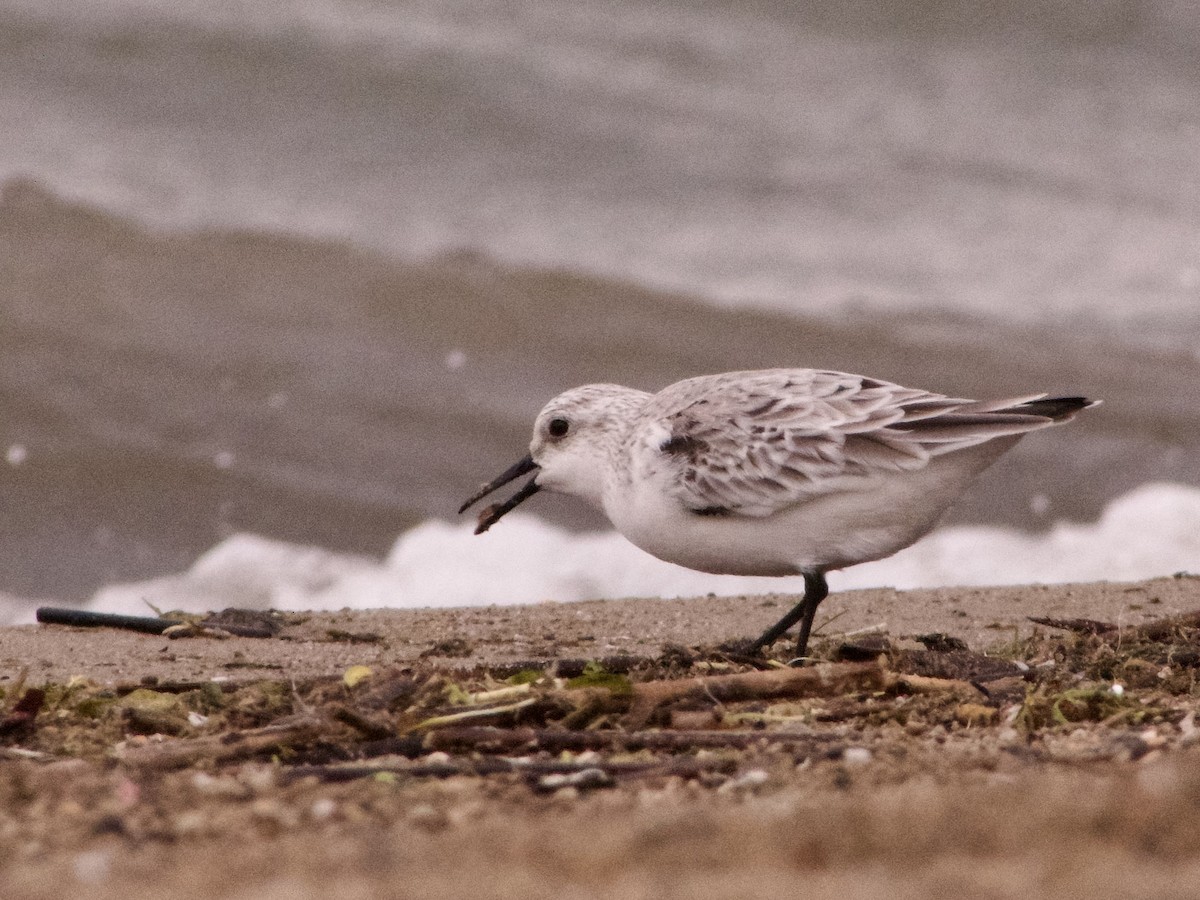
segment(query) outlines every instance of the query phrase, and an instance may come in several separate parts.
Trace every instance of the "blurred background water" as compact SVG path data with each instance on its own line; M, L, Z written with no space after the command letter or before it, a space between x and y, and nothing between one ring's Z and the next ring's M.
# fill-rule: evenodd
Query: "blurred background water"
M280 3L0 0L0 452L0 590L14 597L83 600L104 584L175 572L230 535L246 532L378 558L407 527L451 517L459 499L522 451L533 413L559 389L594 379L655 389L687 374L770 365L811 365L859 371L949 393L983 396L1046 390L1103 396L1107 405L1067 428L1029 438L952 513L950 524L1006 525L1044 534L1058 520L1092 521L1124 493L1155 481L1186 505L1200 476L1200 19L1187 2L846 3L292 0ZM603 524L574 504L541 497L535 511L569 532ZM1166 519L1159 504L1142 513L1150 534ZM446 546L446 566L472 560Z

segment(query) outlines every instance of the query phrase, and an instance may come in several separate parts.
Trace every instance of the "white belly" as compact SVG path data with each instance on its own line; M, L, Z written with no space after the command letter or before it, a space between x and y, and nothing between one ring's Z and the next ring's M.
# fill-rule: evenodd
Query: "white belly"
M604 496L604 510L616 528L634 544L660 559L710 573L778 576L835 569L888 556L926 535L978 474L1016 441L1013 437L933 458L925 468L914 472L887 472L863 481L859 490L820 495L763 518L733 514L704 516L687 510L653 481L635 479L626 491Z

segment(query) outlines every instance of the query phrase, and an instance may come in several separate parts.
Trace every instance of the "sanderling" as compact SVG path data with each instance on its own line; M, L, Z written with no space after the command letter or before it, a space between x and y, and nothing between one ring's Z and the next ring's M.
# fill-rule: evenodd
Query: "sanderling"
M827 593L826 572L891 555L925 535L974 478L1028 432L1064 422L1099 401L1042 394L995 401L957 399L854 374L804 369L770 369L688 378L653 394L612 384L591 384L569 390L552 399L537 416L529 454L479 490L459 509L460 513L491 492L528 472L536 473L513 497L480 513L477 535L540 489L576 495L598 507L630 542L664 560L709 573L805 577L804 599L749 647L755 652L774 642L799 621L797 656L804 656L815 612Z

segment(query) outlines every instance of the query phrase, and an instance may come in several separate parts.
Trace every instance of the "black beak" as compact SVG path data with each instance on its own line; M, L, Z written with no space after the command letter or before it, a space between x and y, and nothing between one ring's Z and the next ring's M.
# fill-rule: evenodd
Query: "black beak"
M501 518L540 489L535 478L531 479L515 494L503 503L487 507L481 510L475 531L476 535L484 533ZM526 456L493 480L482 485L458 510L460 514L482 498L508 483L531 471L539 468L530 455Z

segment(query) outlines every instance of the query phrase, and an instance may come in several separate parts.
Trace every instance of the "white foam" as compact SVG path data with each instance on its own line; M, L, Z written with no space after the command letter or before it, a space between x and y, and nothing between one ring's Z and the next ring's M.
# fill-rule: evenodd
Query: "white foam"
M526 515L514 514L481 538L472 535L472 522L429 521L401 535L385 561L376 561L244 534L231 537L202 556L187 573L151 581L106 587L95 595L94 609L136 613L149 603L160 609L208 610L226 607L308 609L459 606L649 596L791 592L803 590L802 580L705 575L655 560L612 532L573 534ZM1097 523L1060 524L1040 536L994 527L946 527L889 559L863 565L829 576L832 590L879 586L909 588L934 586L1136 580L1200 568L1200 489L1171 484L1147 484L1113 501Z

